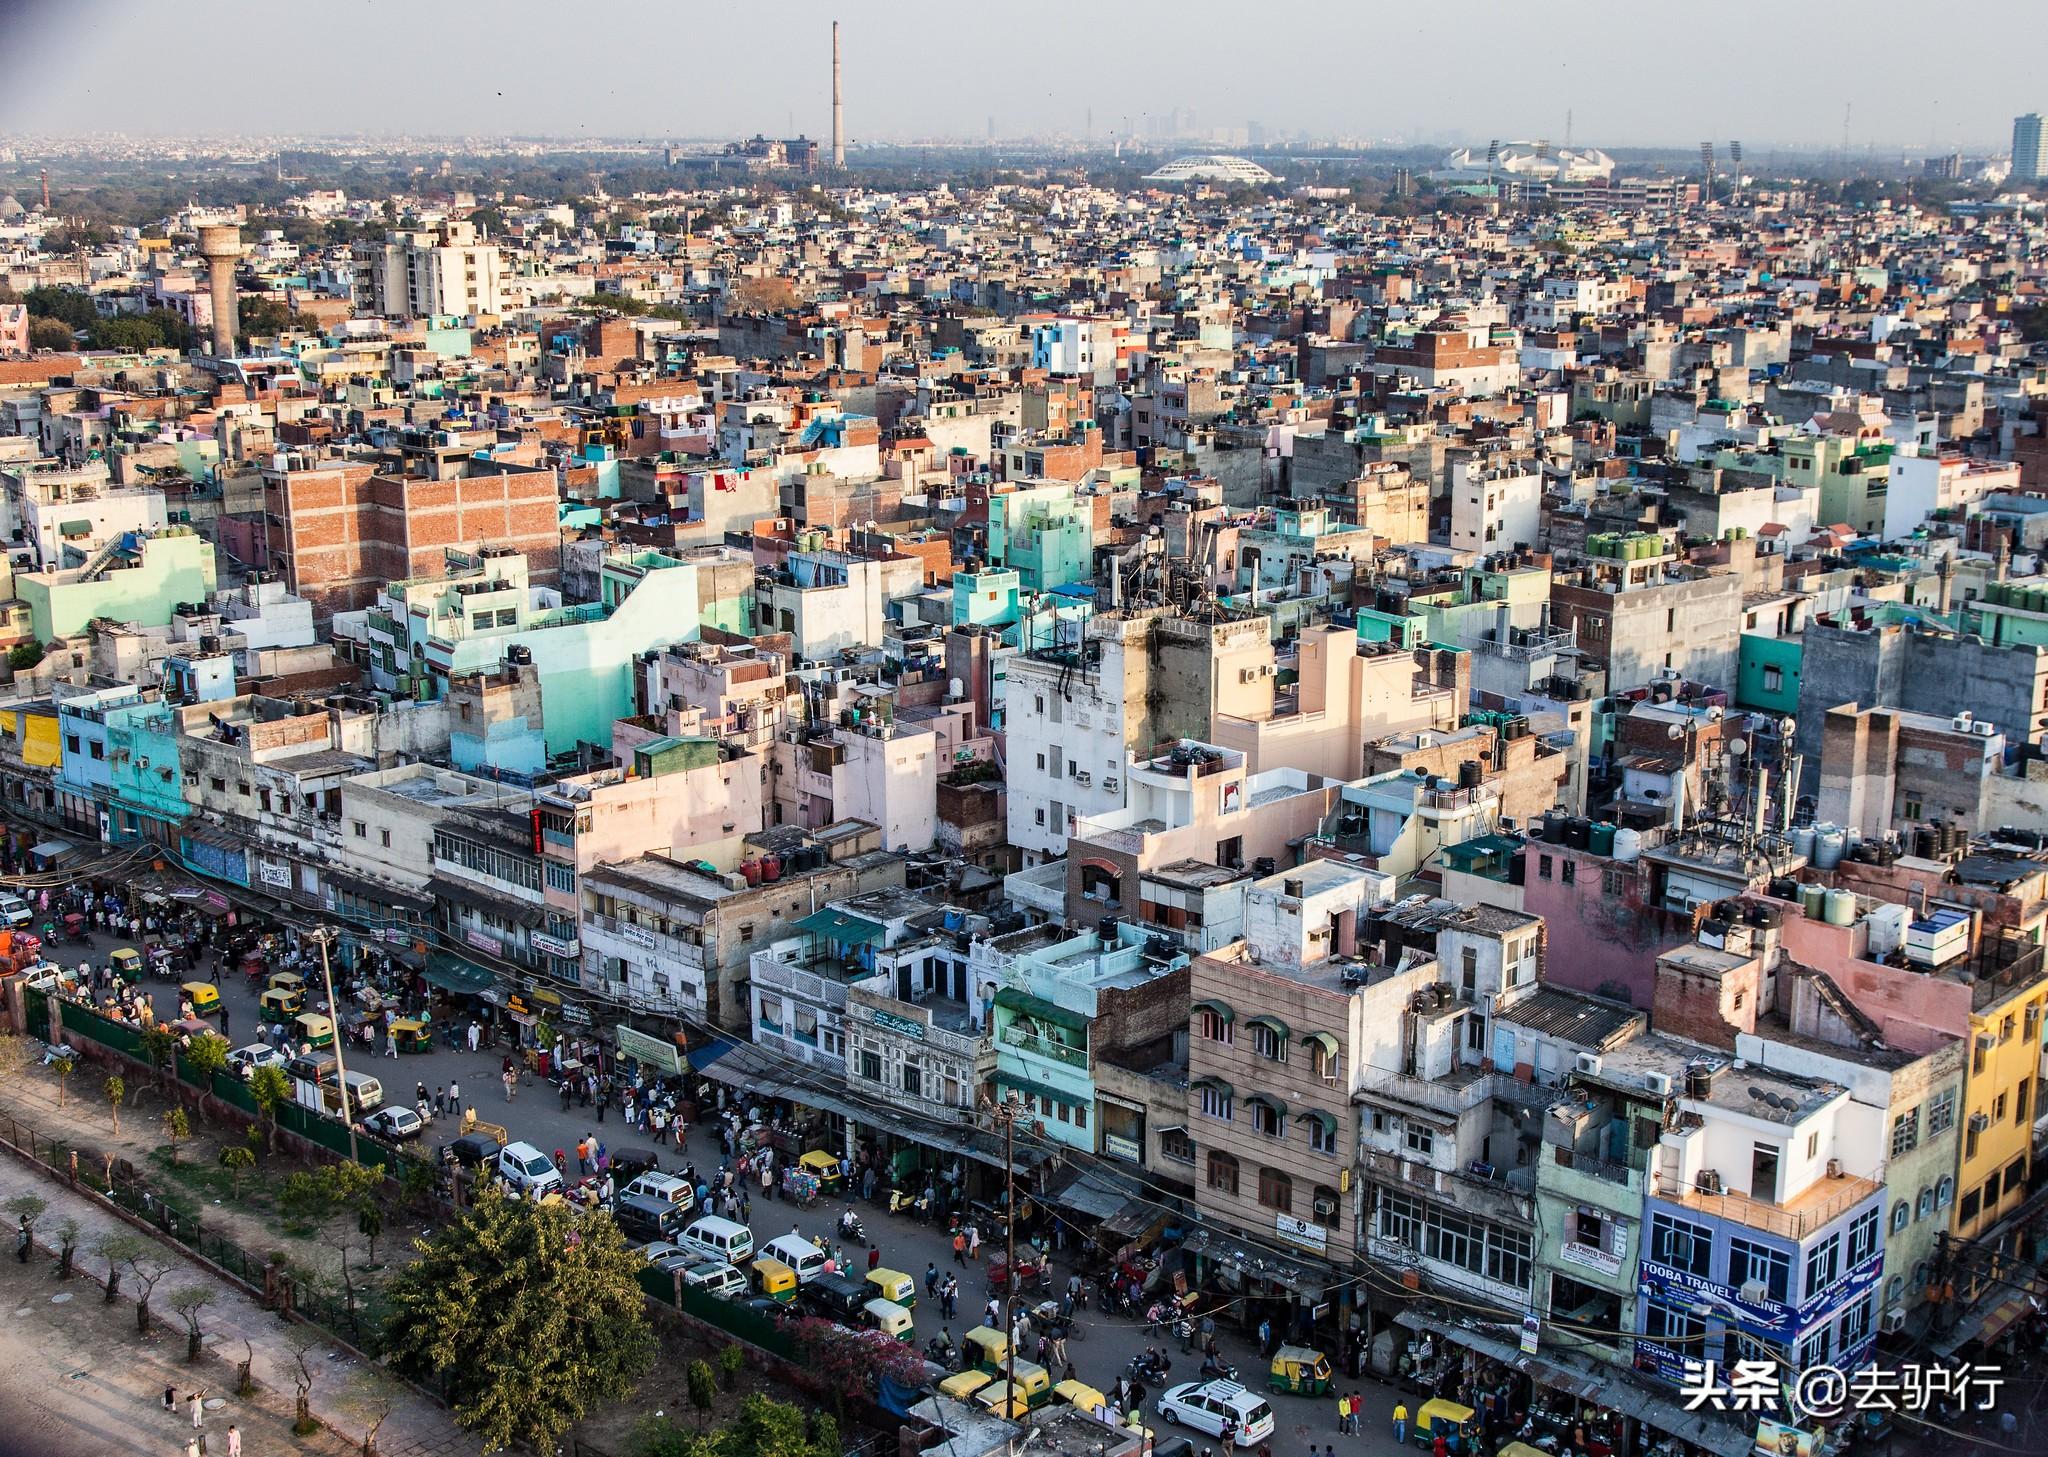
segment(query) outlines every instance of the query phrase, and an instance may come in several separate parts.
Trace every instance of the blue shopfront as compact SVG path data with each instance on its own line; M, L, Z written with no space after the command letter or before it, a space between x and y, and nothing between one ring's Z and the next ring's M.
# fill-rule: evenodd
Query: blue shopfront
M1709 1359L1725 1370L1740 1360L1771 1359L1799 1369L1827 1363L1848 1372L1868 1363L1874 1346L1883 1266L1882 1188L1873 1186L1870 1194L1819 1226L1803 1230L1797 1217L1776 1206L1741 1203L1755 1222L1705 1210L1701 1201L1646 1200L1645 1246L1638 1273L1636 1368L1680 1386L1696 1363Z

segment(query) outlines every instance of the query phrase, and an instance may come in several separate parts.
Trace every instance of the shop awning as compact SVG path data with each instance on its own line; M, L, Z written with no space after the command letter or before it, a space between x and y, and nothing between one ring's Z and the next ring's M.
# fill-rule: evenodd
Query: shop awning
M1234 1010L1220 1000L1205 999L1192 1002L1191 1011L1198 1012L1209 1012L1226 1024L1234 1021Z
M1052 1203L1069 1211L1099 1220L1106 1220L1126 1207L1140 1191L1136 1181L1125 1179L1105 1169L1084 1169L1063 1186L1050 1190L1048 1196Z
M67 537L77 537L90 535L92 531L92 522L85 519L74 519L60 523L59 530L61 535Z
M544 924L544 914L539 906L497 897L477 888L443 877L435 877L428 882L428 890L436 897L529 928Z
M1052 1001L1034 996L1013 988L999 988L995 997L995 1004L1018 1014L1084 1034L1089 1030L1089 1021L1085 1016L1062 1007Z
M715 1035L700 1041L693 1041L687 1052L687 1060L694 1070L703 1071L716 1061L734 1050L739 1044L729 1038Z
M1086 1107L1090 1103L1087 1098L1069 1093L1026 1077L998 1071L993 1075L993 1081L999 1086L1030 1094L1071 1107Z
M1334 1034L1326 1031L1316 1031L1306 1034L1302 1039L1302 1045L1319 1049L1326 1058L1334 1060L1340 1055L1340 1044Z
M884 925L847 912L828 908L808 915L794 924L793 930L826 938L847 945L868 945L882 940L887 933Z
M39 843L32 847L30 854L38 859L53 860L72 851L74 847L70 842L58 839L53 839Z
M1273 1032L1283 1043L1291 1037L1290 1030L1282 1020L1269 1014L1261 1014L1248 1019L1248 1026L1266 1028Z
M492 987L496 980L492 974L446 952L429 952L421 975L429 984L457 994L475 994Z
M1281 1286L1305 1301L1321 1301L1338 1277L1328 1264L1318 1265L1280 1255L1268 1246L1250 1246L1198 1225L1190 1230L1182 1248L1188 1253L1210 1260L1237 1279Z
M1688 1411L1680 1402L1643 1387L1624 1368L1604 1364L1596 1371L1565 1355L1549 1358L1527 1355L1520 1349L1519 1334L1512 1336L1451 1324L1404 1309L1393 1317L1398 1325L1432 1334L1522 1372L1535 1384L1617 1412L1722 1457L1751 1457L1755 1434L1717 1419L1708 1410Z

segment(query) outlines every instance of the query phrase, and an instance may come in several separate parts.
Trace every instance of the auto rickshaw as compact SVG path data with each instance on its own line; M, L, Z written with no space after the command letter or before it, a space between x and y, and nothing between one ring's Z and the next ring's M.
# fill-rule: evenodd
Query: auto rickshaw
M301 991L278 988L264 991L259 998L259 1011L264 1020L276 1023L288 1022L304 1010L304 995Z
M1507 1444L1500 1448L1495 1457L1549 1457L1540 1449L1526 1443L1515 1441Z
M1102 1410L1107 1404L1106 1395L1101 1391L1076 1379L1069 1379L1058 1382L1053 1386L1051 1395L1053 1402L1067 1404L1086 1414L1093 1414Z
M316 1013L300 1013L292 1019L293 1041L321 1049L333 1045L335 1038L334 1023L327 1016Z
M895 1301L877 1298L868 1300L862 1307L862 1324L881 1333L906 1343L914 1343L916 1336L912 1314Z
M191 981L181 984L180 991L183 998L191 1003L195 1016L211 1016L220 1014L221 1002L218 988L208 982Z
M426 1024L416 1019L397 1019L390 1025L388 1032L400 1053L430 1053L433 1049L432 1033Z
M1276 1350L1271 1365L1268 1387L1275 1392L1313 1396L1323 1395L1329 1390L1332 1374L1328 1360L1322 1352L1311 1348L1283 1345Z
M1417 1446L1431 1446L1439 1433L1445 1436L1447 1449L1451 1452L1473 1451L1478 1431L1478 1422L1473 1408L1444 1398L1433 1398L1421 1404L1413 1424L1412 1437Z
M1003 1333L987 1326L979 1326L969 1330L962 1338L963 1359L982 1370L994 1374L1002 1369L1009 1355L1010 1342Z
M145 968L144 958L139 951L131 947L120 947L110 952L109 967L124 983L131 985L140 984Z
M976 1400L994 1410L1000 1410L1004 1395L1002 1388L1010 1378L1015 1382L1009 1394L1013 1403L1012 1416L1044 1406L1051 1398L1052 1384L1050 1374L1045 1368L1035 1363L1020 1359L1015 1362L1013 1377L1000 1374L991 1385L977 1394Z
M990 1373L979 1369L970 1368L947 1377L938 1382L936 1388L939 1393L957 1400L966 1401L978 1392L991 1384L994 1378Z
M295 972L285 971L271 973L265 984L267 990L280 990L297 993L303 998L306 985L304 977Z
M917 1284L910 1275L884 1267L879 1267L867 1272L865 1278L867 1283L875 1288L880 1297L908 1309L914 1309L917 1298Z
M796 1300L798 1283L795 1271L779 1260L764 1256L755 1259L750 1267L752 1285L757 1293L782 1304L792 1304Z
M801 1155L797 1161L799 1166L816 1177L821 1191L829 1194L838 1192L844 1185L843 1166L838 1158L823 1150L812 1150Z

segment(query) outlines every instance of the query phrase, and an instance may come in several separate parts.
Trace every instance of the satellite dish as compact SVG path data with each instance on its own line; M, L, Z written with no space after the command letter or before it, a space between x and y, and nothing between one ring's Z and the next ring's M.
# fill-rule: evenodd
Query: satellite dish
M1674 741L1681 739L1685 733L1685 725L1674 721L1667 726L1667 737Z
M1726 753L1738 758L1746 754L1748 747L1746 741L1739 739L1728 742Z

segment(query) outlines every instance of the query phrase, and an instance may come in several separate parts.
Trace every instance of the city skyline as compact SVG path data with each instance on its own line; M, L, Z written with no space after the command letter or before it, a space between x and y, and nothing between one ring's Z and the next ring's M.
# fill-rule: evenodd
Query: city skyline
M1796 151L2003 151L2015 116L2043 105L2023 47L1974 47L1879 91L1871 79L1898 69L1898 38L1916 11L1901 0L1878 0L1867 24L1845 29L1823 15L1738 3L1723 9L1718 63L1692 63L1678 85L1666 56L1698 57L1700 37L1678 17L1606 0L1579 0L1514 12L1475 2L1437 6L1425 15L1373 6L1321 15L1302 28L1306 49L1279 36L1271 64L1243 78L1223 71L1246 55L1233 13L1211 3L1182 8L1171 31L1131 14L1090 15L1086 30L1011 43L1047 58L993 97L975 62L997 56L1006 39L995 15L946 13L942 35L916 7L873 18L818 0L788 6L772 54L742 12L690 13L686 29L664 8L626 2L576 12L576 37L678 35L672 61L649 49L658 82L635 66L607 76L597 46L582 76L517 63L518 49L480 38L475 5L406 11L403 50L380 25L333 25L332 13L216 0L202 14L115 0L76 4L18 4L0 20L0 45L22 62L0 106L0 132L13 135L386 136L668 139L831 133L831 24L842 21L849 144L1030 137L1159 142L1249 131L1413 145L1499 137L1545 137L1613 148L1695 146L1699 137L1742 137L1756 156L1773 147ZM66 60L110 33L164 75L223 70L217 87L109 87ZM495 34L537 41L565 28L557 11L512 0L487 10ZM1988 33L2022 30L2034 12L2018 0L1997 0L1971 13ZM1357 59L1356 68L1303 84L1286 67L1305 55ZM743 58L771 59L780 87L762 88ZM308 85L305 57L323 57L327 84ZM1785 85L1797 58L1811 84ZM391 12L388 0L364 0L365 10ZM476 58L431 70L444 57Z

